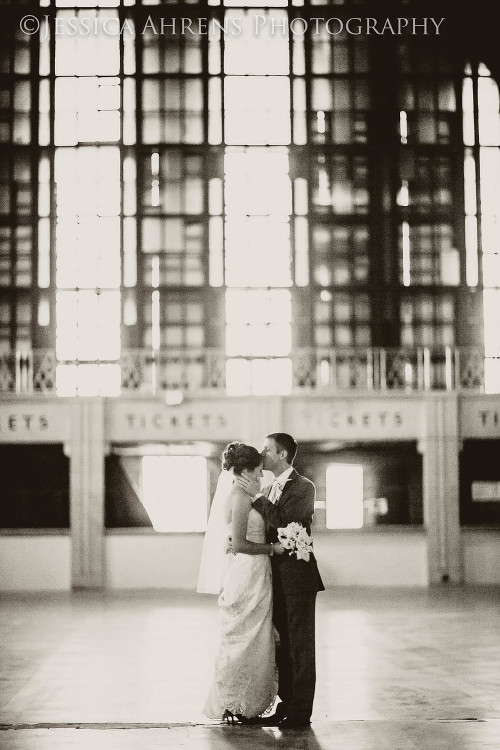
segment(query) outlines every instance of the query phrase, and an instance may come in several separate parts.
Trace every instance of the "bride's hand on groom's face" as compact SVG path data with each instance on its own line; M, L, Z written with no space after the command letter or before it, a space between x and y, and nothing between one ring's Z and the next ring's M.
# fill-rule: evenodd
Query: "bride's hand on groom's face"
M248 494L253 497L260 491L260 480L256 478L251 480L241 475L236 477L236 481L239 486Z

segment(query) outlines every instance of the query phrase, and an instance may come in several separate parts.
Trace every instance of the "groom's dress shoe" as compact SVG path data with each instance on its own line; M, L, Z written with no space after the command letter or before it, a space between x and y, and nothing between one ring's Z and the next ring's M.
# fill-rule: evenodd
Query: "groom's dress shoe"
M275 712L272 718L278 722L284 719L288 714L288 710L287 706L284 702L280 702L276 707Z
M304 729L310 727L310 721L292 717L292 715L283 719L277 724L280 729Z
M259 716L250 718L245 720L244 723L249 725L266 726L278 726L279 719L277 719L275 714L269 716Z
M268 716L259 716L249 719L247 719L245 723L253 725L277 727L284 718L276 713L273 714Z

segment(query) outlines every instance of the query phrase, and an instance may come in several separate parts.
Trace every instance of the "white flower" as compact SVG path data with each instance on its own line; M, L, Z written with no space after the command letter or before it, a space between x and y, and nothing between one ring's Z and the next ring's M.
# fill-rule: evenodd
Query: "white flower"
M304 548L302 549L297 549L296 553L297 557L297 559L301 559L307 561L309 561L310 557L310 553Z
M309 561L312 550L312 540L304 527L299 522L291 522L285 527L277 528L279 540L285 549L289 550L290 555L295 554L299 560Z

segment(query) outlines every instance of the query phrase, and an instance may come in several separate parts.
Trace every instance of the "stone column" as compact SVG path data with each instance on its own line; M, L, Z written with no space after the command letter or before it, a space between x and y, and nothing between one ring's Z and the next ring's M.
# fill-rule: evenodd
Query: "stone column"
M456 394L427 394L423 404L425 411L424 438L419 443L419 449L423 456L423 482L424 520L427 530L427 550L429 584L445 582L461 583L463 579L463 559L459 513L459 454L460 446L458 416L458 399Z
M71 425L71 441L66 447L66 452L70 457L70 521L72 544L72 588L102 589L105 584L104 545L104 460L106 447L104 429L104 399L96 399L76 398L72 404Z

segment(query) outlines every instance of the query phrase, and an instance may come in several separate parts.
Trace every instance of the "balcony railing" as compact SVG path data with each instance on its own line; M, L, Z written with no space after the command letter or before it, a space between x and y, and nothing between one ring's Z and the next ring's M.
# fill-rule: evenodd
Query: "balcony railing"
M177 350L152 351L145 349L124 350L118 362L62 362L57 360L54 350L36 350L3 354L0 358L0 392L21 393L36 393L60 395L117 395L129 393L156 395L166 392L197 393L231 393L226 374L227 354L221 349ZM482 348L422 347L410 348L297 349L290 356L292 377L291 383L283 384L283 394L290 393L384 392L389 391L408 392L465 390L485 393L485 356ZM74 374L77 367L95 369L95 365L109 365L102 370L94 372L94 379L97 383L95 394L75 387L73 392L60 388L61 372L69 366ZM99 387L99 373L105 370L113 375L114 386L111 390ZM498 368L500 361L498 357L489 359ZM269 392L276 393L281 391L275 384ZM263 358L242 358L250 363ZM488 392L500 392L499 388L490 387Z

